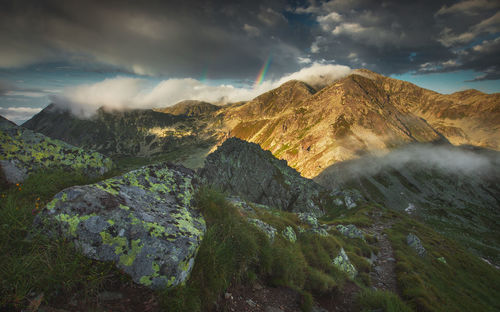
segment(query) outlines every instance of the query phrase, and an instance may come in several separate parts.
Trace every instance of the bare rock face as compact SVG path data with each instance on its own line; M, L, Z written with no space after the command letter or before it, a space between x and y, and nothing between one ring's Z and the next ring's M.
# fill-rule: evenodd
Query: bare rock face
M200 170L200 175L208 184L216 186L227 192L243 197L250 201L270 206L281 210L293 212L308 212L318 216L322 215L321 201L323 188L311 180L304 178L295 170L287 166L286 161L277 159L268 151L262 150L257 144L251 143L235 138L229 138L215 152L207 156L204 168Z
M66 169L71 171L80 170L85 174L92 176L102 175L112 167L112 160L96 152L89 152L58 140L51 139L43 135L16 125L3 118L0 121L0 169L7 183L20 183L32 172L39 169L58 168Z
M88 257L98 260L115 262L118 267L131 276L134 281L154 289L160 289L185 283L194 264L195 257L206 228L203 216L191 204L194 188L193 184L194 172L181 166L159 164L149 166L91 185L71 187L59 192L35 220L34 225L44 233L68 238Z

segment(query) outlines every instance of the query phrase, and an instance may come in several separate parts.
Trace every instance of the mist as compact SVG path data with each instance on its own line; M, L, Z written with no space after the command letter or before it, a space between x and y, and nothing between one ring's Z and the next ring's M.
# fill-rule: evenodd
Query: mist
M323 171L316 179L321 180L328 179L332 179L339 183L349 180L369 176L373 176L386 171L393 169L399 170L410 167L425 170L433 169L448 173L458 173L472 176L481 175L488 175L498 171L500 163L500 153L483 151L481 152L473 151L466 148L449 145L413 144L388 152L381 152L369 155L356 159L335 164Z
M51 97L52 102L58 106L69 110L79 117L87 118L95 114L96 110L101 107L120 110L125 109L137 109L158 108L171 106L183 100L198 100L218 104L224 104L234 102L250 100L261 94L277 87L289 80L301 80L316 88L320 88L348 75L352 71L348 66L314 63L309 66L293 73L287 74L278 79L264 81L256 87L238 87L228 84L223 84L215 86L208 85L196 79L188 78L164 80L152 86L144 79L118 76L114 78L109 78L93 84L85 84L67 88L59 95L55 95Z

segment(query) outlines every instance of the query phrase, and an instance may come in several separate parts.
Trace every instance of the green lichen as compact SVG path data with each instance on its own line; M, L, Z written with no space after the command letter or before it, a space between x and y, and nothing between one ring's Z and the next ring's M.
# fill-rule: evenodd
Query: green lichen
M69 228L69 232L72 236L76 236L76 231L77 227L81 220L78 216L74 215L75 216L71 216L67 214L62 213L56 216L55 215L55 219L62 222L66 222L68 224Z
M170 215L175 219L175 220L180 231L190 233L188 237L198 236L202 236L203 232L199 229L194 226L195 222L199 222L203 225L206 223L202 217L194 218L192 217L190 212L186 208L182 208L179 213L174 213Z
M152 267L153 273L150 275L146 275L141 277L139 281L139 283L140 283L146 286L151 286L153 278L158 277L160 276L159 272L160 270L160 266L155 262L152 263Z
M138 239L128 242L127 238L118 236L113 236L107 232L105 231L100 233L103 243L103 244L115 247L115 254L119 256L119 263L125 266L131 266L135 260L136 257L143 247L140 243L142 240Z
M291 226L287 226L283 231L282 234L284 238L293 243L295 243L297 239L295 232Z
M155 237L159 237L163 235L166 231L165 227L159 225L158 223L154 222L150 222L142 221L145 228L151 235Z

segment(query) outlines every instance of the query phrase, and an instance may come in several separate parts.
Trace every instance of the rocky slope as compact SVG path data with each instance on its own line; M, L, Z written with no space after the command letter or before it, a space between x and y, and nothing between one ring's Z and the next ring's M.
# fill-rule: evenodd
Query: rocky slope
M321 204L324 191L319 185L312 181L304 178L295 170L287 166L286 161L277 159L268 151L262 150L257 144L246 142L236 138L229 138L215 152L209 155L205 161L205 166L200 170L199 174L208 184L235 195L243 196L250 201L271 206L284 211L312 213L319 216L324 214Z
M149 157L166 153L179 149L197 147L205 148L213 146L215 132L209 126L205 120L196 119L185 115L175 115L149 110L110 111L104 108L99 109L94 117L88 119L84 119L74 116L70 112L51 104L23 125L28 128L45 134L51 137L59 139L83 148L93 149L108 155Z
M79 170L90 176L100 176L112 168L112 160L97 152L89 152L61 141L52 139L43 135L16 125L0 116L0 169L2 177L9 183L20 183L31 173L40 169L62 169L74 171Z
M355 188L372 202L377 202L385 207L406 213L430 225L435 229L460 242L476 254L500 266L500 225L498 221L500 217L500 152L468 147L415 145L395 150L384 156L369 156L333 165L316 177L315 181L324 186L332 189Z

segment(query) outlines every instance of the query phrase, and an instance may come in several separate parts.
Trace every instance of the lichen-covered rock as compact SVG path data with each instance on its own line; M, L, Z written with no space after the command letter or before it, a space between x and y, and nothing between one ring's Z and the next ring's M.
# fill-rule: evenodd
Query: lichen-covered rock
M254 225L264 232L271 242L273 242L276 235L277 231L274 227L264 222L259 219L253 218L249 218L247 221L252 224Z
M356 268L352 264L349 259L343 248L341 248L341 250L339 254L336 258L333 259L333 264L342 271L346 273L347 273L347 275L353 279L357 276L357 272Z
M245 201L240 198L236 196L230 196L226 197L226 199L227 201L237 208L244 211L248 213L255 213L254 209Z
M292 227L290 226L288 226L283 230L282 235L283 237L289 241L293 243L295 243L297 239L296 234Z
M344 235L350 238L359 238L363 240L364 240L364 235L362 231L358 229L355 225L351 224L350 224L346 226L340 224L336 226L336 229Z
M418 255L422 257L426 255L426 250L423 246L420 240L417 236L412 233L409 233L407 237L407 242L408 246L409 246L416 251Z
M0 165L2 173L8 183L17 183L21 182L32 172L39 169L54 168L60 168L70 170L80 170L85 174L92 176L96 176L101 175L111 169L112 165L112 161L108 158L97 152L88 152L84 150L70 145L62 141L51 139L41 134L15 125L2 118L0 125Z
M294 212L309 212L319 216L323 214L321 206L323 194L323 188L313 181L302 177L298 172L287 165L286 161L277 159L268 151L262 150L259 145L234 138L229 138L217 150L206 158L204 168L200 169L200 174L207 183L218 187L233 194L243 197L252 202L263 204L282 210Z
M319 223L317 218L316 217L313 213L298 213L297 215L300 221L304 223L305 224L307 224L311 227L307 230L304 230L304 232L311 232L318 235L323 236L328 236L329 234L327 230L328 230L328 226Z
M157 289L178 285L185 282L194 264L195 256L206 228L205 222L200 212L191 206L194 189L192 182L195 176L193 171L180 166L158 164L149 166L91 185L70 187L58 193L42 212L36 217L34 225L50 235L61 235L72 241L87 256L93 259L105 261L114 261L116 265L130 275L135 282Z
M311 226L313 228L319 227L318 226L318 221L315 215L310 213L299 213L297 215L300 221Z

